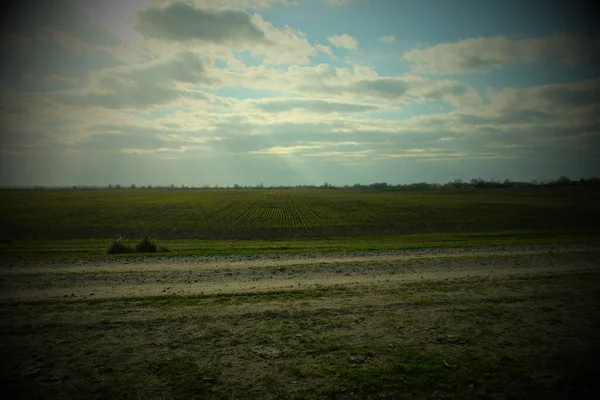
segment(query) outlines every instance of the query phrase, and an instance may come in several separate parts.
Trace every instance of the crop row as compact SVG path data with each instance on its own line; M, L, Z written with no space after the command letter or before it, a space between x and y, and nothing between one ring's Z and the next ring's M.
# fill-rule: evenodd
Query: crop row
M301 198L295 198L293 194L276 192L274 193L267 193L255 198L240 199L219 210L212 221L208 221L209 224L217 224L223 226L246 228L260 227L271 228L294 228L326 226L332 222L332 217L329 213L323 212L319 213L312 210L309 204Z

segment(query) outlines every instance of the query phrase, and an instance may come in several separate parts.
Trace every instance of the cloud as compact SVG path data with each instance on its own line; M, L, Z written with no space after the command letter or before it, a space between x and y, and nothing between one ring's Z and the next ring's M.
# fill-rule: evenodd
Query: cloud
M505 88L494 91L488 91L489 105L484 108L486 116L495 118L494 122L498 124L503 123L530 123L538 124L556 121L564 125L589 126L600 125L600 78L577 82L543 85L527 88Z
M379 41L385 43L390 44L396 42L396 38L392 35L387 35L389 36L386 36L378 38Z
M479 94L469 85L455 81L445 80L432 80L415 75L399 76L379 76L373 68L357 65L352 70L348 68L339 68L324 63L313 66L302 66L292 65L286 70L268 68L264 66L250 67L235 72L225 71L219 71L223 86L240 87L284 93L288 96L292 94L314 97L325 97L329 100L333 100L345 102L354 101L370 100L401 103L406 104L429 101L444 101L455 105L474 105L481 101Z
M354 151L330 151L310 153L306 153L301 155L308 157L315 157L338 158L365 158L368 154L373 153L373 150L365 149L366 150Z
M330 6L342 6L348 4L354 0L323 0Z
M486 72L495 69L517 62L528 63L538 62L553 58L562 64L571 67L576 67L597 61L600 54L600 38L565 34L556 34L544 37L515 39L503 37L473 38L451 43L443 43L421 49L414 49L404 54L404 59L411 63L413 70L418 73L429 74L457 74Z
M166 61L161 60L136 66L102 70L92 76L92 83L90 88L87 92L62 93L55 96L59 101L67 104L85 106L96 106L114 109L129 108L145 108L167 103L183 96L199 99L210 100L211 96L199 91L188 91L178 88L177 84L209 85L215 81L209 77L206 70L206 60L201 59L198 55L189 52L180 54L173 59Z
M378 110L380 107L369 104L357 104L328 101L312 99L277 99L275 100L270 100L257 102L253 105L262 111L272 113L279 113L299 109L321 114L338 113L358 113Z
M457 107L464 106L476 106L480 104L482 100L478 92L469 85L461 82L448 80L428 80L422 82L411 90L411 93L424 101L444 101Z
M245 11L230 9L207 9L197 8L190 4L177 2L163 8L149 7L139 12L135 19L134 26L137 31L149 38L171 41L184 41L197 40L218 43L230 41L239 42L261 42L265 40L265 34L252 20L251 16Z
M77 78L71 77L64 77L56 74L52 74L42 78L42 81L46 83L53 84L59 84L74 85L79 84L81 80Z
M359 44L357 40L351 36L347 34L343 34L339 35L335 35L326 37L330 43L336 47L339 47L349 49L356 49Z
M252 18L253 22L264 32L265 40L261 42L247 46L246 49L252 52L253 55L264 56L263 62L267 64L279 65L284 64L297 64L302 65L310 63L311 57L317 55L317 49L308 42L305 33L287 26L282 29L275 28L271 23L264 20L259 14L255 14Z
M210 147L202 146L178 146L180 147L172 148L167 147L159 148L148 149L134 148L125 148L121 149L122 152L128 154L144 154L169 153L184 153L190 151L210 151L211 149Z
M44 92L71 88L84 82L91 71L124 64L111 51L120 47L119 41L112 35L88 23L87 19L76 10L67 2L58 0L54 2L35 2L29 1L15 2L6 11L7 15L3 15L2 24L0 28L0 57L3 61L0 67L3 82L11 89L30 92ZM43 79L50 76L59 76L65 78L61 83L57 80Z
M316 149L320 146L304 146L298 145L296 146L287 146L289 147L281 146L276 146L258 150L249 151L248 154L252 154L275 155L285 155L308 149Z
M254 8L254 9L263 8L269 8L276 5L296 6L299 4L297 0L187 0L187 3L191 3L201 7L207 7L216 8L221 7L245 9ZM168 4L174 0L155 0L154 3L157 4Z
M326 45L316 44L315 47L317 50L332 57L334 56L334 55L331 48L330 47Z

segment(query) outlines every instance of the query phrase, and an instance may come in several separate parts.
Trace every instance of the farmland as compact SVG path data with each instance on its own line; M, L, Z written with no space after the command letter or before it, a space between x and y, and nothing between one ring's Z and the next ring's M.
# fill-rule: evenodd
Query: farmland
M147 236L164 239L266 239L430 233L485 232L508 230L575 229L600 227L600 210L596 206L600 201L600 191L587 188L559 188L555 189L511 189L423 191L327 190L31 190L5 190L1 191L0 235L18 240L49 239L137 238Z
M599 191L581 188L422 191L289 190L2 190L0 261L0 383L20 398L267 399L458 399L595 398L600 337ZM106 255L107 240L121 236L129 240L149 235L170 247L170 253Z

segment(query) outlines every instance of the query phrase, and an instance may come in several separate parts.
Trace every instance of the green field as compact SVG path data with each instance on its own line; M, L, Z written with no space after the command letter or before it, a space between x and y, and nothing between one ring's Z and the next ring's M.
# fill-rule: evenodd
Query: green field
M246 239L342 236L444 232L469 232L526 229L600 228L600 191L582 188L560 188L556 189L527 189L415 191L293 190L3 190L0 222L1 236L22 239L116 238L137 238L147 235L161 239L185 238L198 239Z
M464 246L502 244L526 244L596 240L600 224L600 190L587 188L550 188L520 189L495 189L431 190L425 191L317 189L313 190L288 189L242 190L139 190L122 189L86 190L1 190L2 208L0 214L0 251L4 257L75 257L104 255L110 239L122 238L131 241L148 236L160 241L173 251L170 255L269 252L316 252Z

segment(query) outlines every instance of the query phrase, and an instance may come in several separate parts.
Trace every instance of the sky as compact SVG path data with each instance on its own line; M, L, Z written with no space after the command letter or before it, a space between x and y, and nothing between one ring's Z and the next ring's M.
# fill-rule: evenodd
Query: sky
M514 1L460 0L104 0L3 1L0 30L0 186L128 185L280 185L438 182L476 178L522 181L600 176L600 35L598 15L591 2L543 0Z

